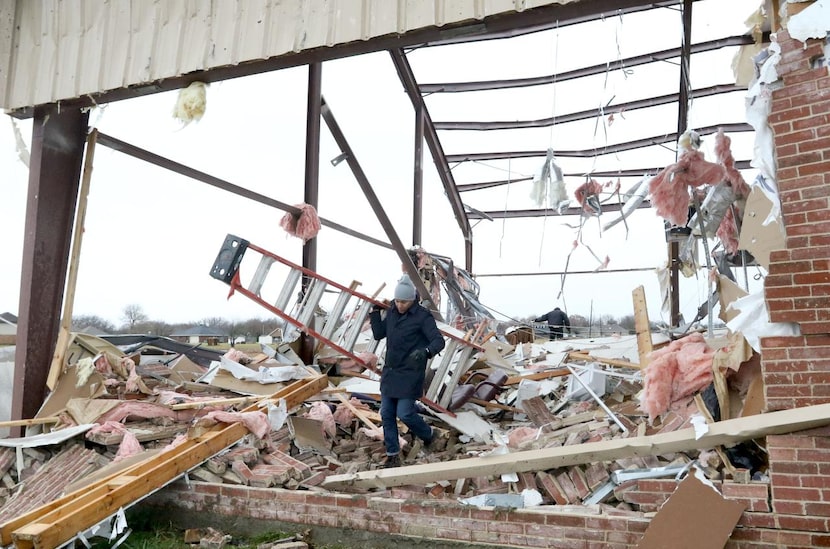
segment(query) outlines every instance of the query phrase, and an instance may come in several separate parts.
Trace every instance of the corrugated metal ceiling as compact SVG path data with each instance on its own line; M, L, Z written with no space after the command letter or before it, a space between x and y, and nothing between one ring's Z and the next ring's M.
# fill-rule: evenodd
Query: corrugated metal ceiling
M191 0L110 0L44 1L2 0L0 7L0 99L5 109L20 109L163 80L220 67L233 66L318 48L329 47L391 35L403 35L419 29L444 26L551 5L572 3L568 0L215 0L210 2Z

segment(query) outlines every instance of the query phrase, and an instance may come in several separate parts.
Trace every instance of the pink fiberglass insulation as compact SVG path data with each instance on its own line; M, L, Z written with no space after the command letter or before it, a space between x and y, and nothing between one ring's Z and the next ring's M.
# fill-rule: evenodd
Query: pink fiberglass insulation
M309 204L298 204L294 206L302 211L298 215L291 212L286 212L280 222L280 226L291 235L300 238L305 242L310 239L315 237L321 228L321 224L315 208Z
M252 363L252 358L245 353L232 347L222 356L228 359L239 364L246 365Z
M343 426L348 426L354 421L355 415L352 409L355 409L370 412L370 407L363 402L353 397L349 401L351 408L342 402L338 404L333 414L333 418L336 424Z
M662 170L651 180L649 188L651 196L651 202L656 209L658 215L678 226L685 226L688 218L689 198L689 187L697 187L704 184L717 184L724 179L724 167L704 160L703 153L697 150L689 150L682 153L677 162L668 166Z
M122 439L113 462L117 462L142 452L143 450L136 436L122 424L116 421L106 421L102 424L98 424L87 432L86 437L89 438L93 435L101 433L105 434L118 433L122 433Z
M673 402L696 393L713 381L712 365L715 351L710 348L701 334L693 333L683 338L672 342L667 346L649 354L650 362L643 372L643 390L639 407L649 415L650 422L667 410Z
M332 412L328 405L324 402L316 401L312 403L311 407L304 415L304 417L321 421L322 425L323 433L332 438L336 438L336 426L334 417Z
M164 406L152 403L136 401L122 401L118 405L101 416L96 420L100 423L108 421L121 421L130 418L148 419L162 417L168 417L178 421L179 417L176 412Z
M718 239L723 243L725 251L730 254L737 252L739 244L739 235L734 213L732 207L726 211L726 212L716 232Z
M575 199L582 206L583 210L589 213L598 214L600 213L597 208L599 204L599 196L602 191L603 186L593 178L578 187L574 192ZM592 201L588 199L592 197L596 199Z
M720 128L716 136L715 151L719 163L723 165L725 172L725 178L733 189L737 197L740 198L748 196L750 189L739 171L735 166L735 160L731 151L731 139Z
M252 433L259 439L263 439L270 431L271 427L267 417L264 413L258 411L248 412L236 412L212 411L204 416L206 419L226 423L235 423L240 422Z
M735 161L731 151L731 139L720 129L716 136L715 151L719 161L724 167L726 181L732 188L737 199L744 198L749 195L750 189L739 171L735 166ZM738 224L736 220L736 208L729 208L717 230L716 235L724 245L725 250L733 255L738 249L739 241L738 236ZM738 211L738 217L742 216L742 212Z

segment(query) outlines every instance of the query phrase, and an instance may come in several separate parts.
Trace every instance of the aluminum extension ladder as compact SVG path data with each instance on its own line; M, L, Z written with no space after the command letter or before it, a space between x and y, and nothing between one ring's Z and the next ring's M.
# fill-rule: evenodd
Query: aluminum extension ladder
M387 306L380 301L357 291L358 282L346 287L236 236L228 234L210 272L210 276L230 285L229 297L239 292L273 313L297 329L317 339L320 344L331 348L371 370L380 373L355 354L355 346L373 305ZM435 410L446 413L451 401L453 392L463 375L477 359L477 353L484 349L463 332L443 323L437 323L445 342L444 350L428 361L427 377L430 381L422 401ZM275 263L288 268L288 275L272 300L265 290L266 281ZM315 314L326 291L338 293L336 299L319 332L312 326ZM241 266L247 252L256 252L260 258L253 275L247 283L242 283ZM301 293L298 288L304 275L309 281L306 290ZM373 338L368 350L374 352L378 344ZM292 304L293 295L299 295L298 303ZM249 254L248 259L257 259Z

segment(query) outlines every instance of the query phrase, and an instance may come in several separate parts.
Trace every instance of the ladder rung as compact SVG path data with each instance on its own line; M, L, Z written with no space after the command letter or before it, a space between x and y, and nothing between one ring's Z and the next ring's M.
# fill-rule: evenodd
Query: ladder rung
M343 347L350 351L353 349L359 335L361 333L364 322L369 313L370 308L372 304L367 301L362 301L360 306L353 316L349 321L349 325L345 333L343 343Z
M301 277L302 272L296 269L292 269L289 273L286 281L274 305L275 308L286 312L288 304L292 297L295 289Z
M351 297L351 295L345 291L341 291L331 311L329 311L326 321L320 333L325 338L330 339L340 321L341 321L343 312L346 308Z
M264 254L261 258L254 275L252 278L251 283L248 289L251 293L261 297L261 289L269 272L271 267L275 261L275 259Z
M450 376L446 383L446 388L437 403L445 408L450 405L453 393L461 377L468 369L470 365L470 358L474 350L474 347L464 346L458 354L454 363L454 367Z
M427 391L427 397L433 401L443 385L444 380L449 366L452 361L458 346L458 342L453 339L449 339L446 344L445 348L442 352L440 361Z
M312 319L320 300L321 300L328 282L324 280L318 279L314 279L309 288L300 306L299 313L295 316L298 323L304 326L308 326Z

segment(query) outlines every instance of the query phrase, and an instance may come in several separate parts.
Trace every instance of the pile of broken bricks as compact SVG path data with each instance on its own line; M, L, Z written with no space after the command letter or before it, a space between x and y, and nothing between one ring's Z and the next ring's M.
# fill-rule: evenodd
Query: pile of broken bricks
M171 361L147 364L138 352L128 357L117 348L86 335L75 342L74 363L62 371L61 382L44 405L43 415L56 419L54 429L113 418L125 428L88 434L82 444L77 437L56 444L22 449L22 463L13 449L0 449L0 471L4 482L0 490L0 521L38 506L79 483L88 475L110 463L134 459L123 452L127 437L138 441L137 456L166 448L188 434L211 410L239 410L273 393L276 386L238 377L240 367L248 370L253 377L270 363L305 369L288 345L279 346L277 352L248 355L232 349L219 360L227 368L197 365L183 356ZM701 411L700 398L690 395L672 402L671 408L650 421L637 400L643 388L639 366L627 358L598 359L600 343L574 341L526 344L515 348L505 342L491 341L498 351L497 361L484 358L474 368L485 375L504 367L513 375L491 403L467 403L448 416L423 408L423 415L442 435L442 444L428 452L404 433L403 464L433 467L437 477L446 463L496 453L546 449L662 433L687 428ZM303 490L330 490L323 485L329 477L378 470L385 457L375 395L352 393L346 380L361 381L362 374L338 375L337 367L329 369L329 386L288 411L278 427L272 422L265 436L246 435L236 444L187 472L192 479L206 482ZM697 450L573 465L509 475L484 475L385 488L337 487L352 492L381 491L413 498L473 499L485 495L514 495L536 490L541 505L599 504L619 512L640 511L635 501L627 501L626 491L633 483L619 472L673 474L696 462L712 479L736 472L719 453ZM599 371L592 384L602 398L581 394L572 371L561 366ZM452 417L475 417L478 425L486 425L489 433L471 432ZM95 367L84 383L78 383L80 358L91 358ZM103 357L126 366L107 370L99 366ZM131 411L117 415L120 405Z

